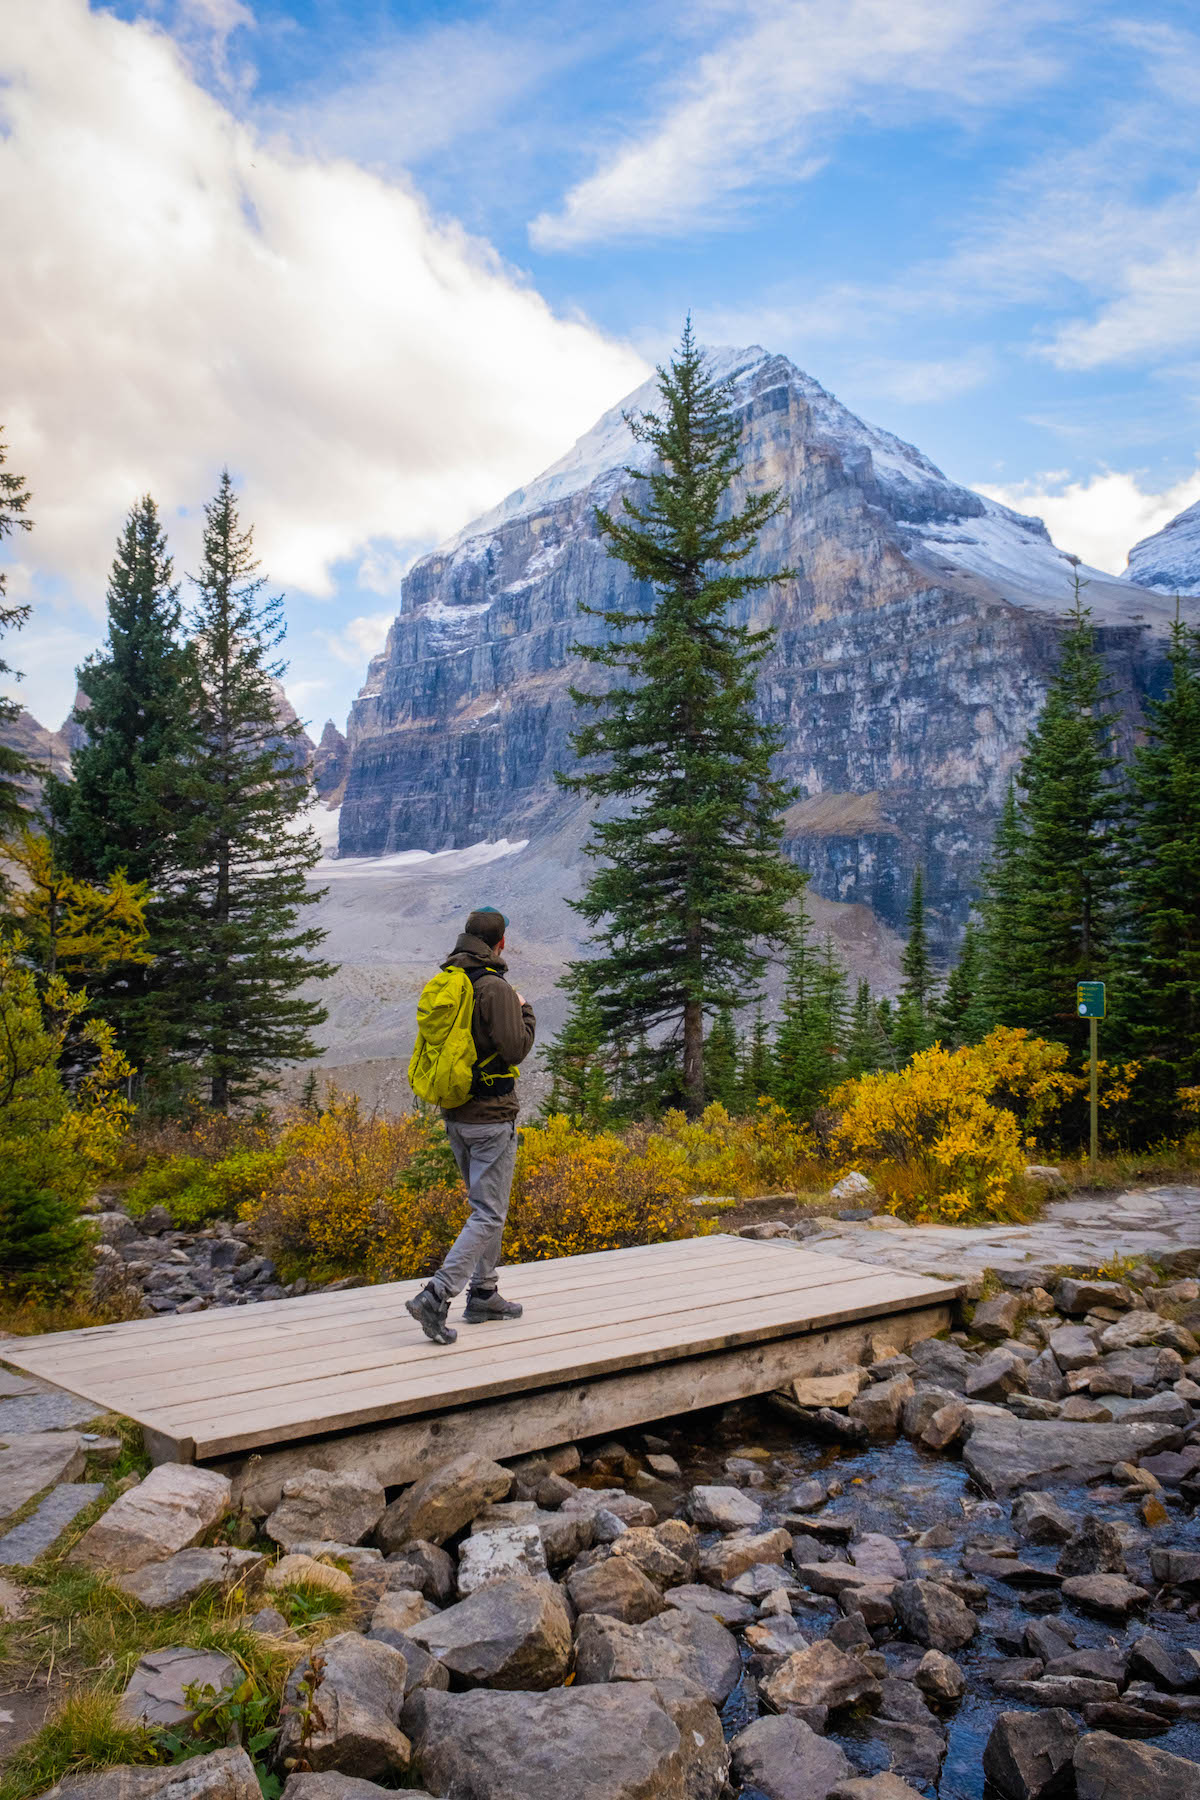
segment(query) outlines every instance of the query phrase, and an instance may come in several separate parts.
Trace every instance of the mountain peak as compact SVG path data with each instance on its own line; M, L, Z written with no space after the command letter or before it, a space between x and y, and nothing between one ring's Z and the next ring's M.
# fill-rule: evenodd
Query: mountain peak
M1126 579L1138 585L1163 594L1200 595L1200 500L1173 517L1161 530L1137 543L1129 552Z

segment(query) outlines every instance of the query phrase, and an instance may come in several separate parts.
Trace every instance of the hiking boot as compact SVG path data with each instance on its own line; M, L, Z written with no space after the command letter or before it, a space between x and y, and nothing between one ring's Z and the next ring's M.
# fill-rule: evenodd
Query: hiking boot
M473 1289L469 1292L463 1317L465 1323L476 1323L516 1319L522 1316L523 1310L521 1304L505 1300L496 1289L477 1291Z
M437 1344L450 1345L456 1341L457 1332L447 1324L449 1301L440 1296L431 1282L412 1299L405 1303L406 1311L418 1322L427 1338Z

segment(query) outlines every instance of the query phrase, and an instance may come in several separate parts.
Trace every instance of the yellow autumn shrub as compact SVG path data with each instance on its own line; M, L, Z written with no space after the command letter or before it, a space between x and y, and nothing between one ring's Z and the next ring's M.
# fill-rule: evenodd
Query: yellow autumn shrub
M681 1156L667 1138L580 1130L563 1115L555 1115L544 1125L521 1132L505 1245L506 1259L516 1262L573 1255L700 1235L711 1229L688 1203L689 1186Z
M659 1142L680 1158L688 1194L713 1194L740 1197L771 1191L796 1191L823 1186L824 1174L812 1129L792 1118L785 1109L767 1099L761 1099L752 1114L734 1119L721 1104L710 1104L698 1120L689 1120L682 1111L672 1111L652 1126L634 1127L627 1135L632 1141Z

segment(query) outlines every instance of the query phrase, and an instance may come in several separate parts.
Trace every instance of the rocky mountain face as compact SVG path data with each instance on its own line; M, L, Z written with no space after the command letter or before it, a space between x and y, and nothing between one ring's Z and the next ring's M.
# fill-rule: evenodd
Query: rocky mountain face
M319 798L333 805L340 800L349 766L347 739L332 720L327 720L313 757L312 770L313 785Z
M799 790L787 817L788 853L813 870L815 890L832 900L869 904L885 922L901 922L917 863L947 934L964 918L1006 785L1053 668L1073 571L1042 526L953 483L916 449L861 421L786 359L757 348L713 353L718 373L731 378L745 443L742 488L780 487L785 502L747 566L796 569L796 577L751 598L741 617L776 630L775 647L759 678L759 711L783 730L782 772ZM561 828L570 815L552 775L572 762L568 736L576 720L567 684L589 679L569 647L604 630L579 607L642 607L649 597L607 553L593 516L636 488L622 465L646 466L621 414L656 404L653 380L605 416L558 464L413 568L403 583L400 612L352 710L339 853L356 856L534 838ZM1159 678L1165 603L1123 580L1083 570L1128 730L1136 725L1142 693Z
M1180 513L1158 532L1138 543L1129 553L1126 577L1131 582L1166 595L1200 595L1200 500Z

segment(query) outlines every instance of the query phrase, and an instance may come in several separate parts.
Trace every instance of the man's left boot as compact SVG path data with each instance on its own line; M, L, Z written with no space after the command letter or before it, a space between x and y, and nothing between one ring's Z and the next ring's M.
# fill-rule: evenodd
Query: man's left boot
M522 1316L523 1308L520 1304L503 1299L496 1288L480 1290L473 1287L469 1290L463 1317L465 1323L478 1323L516 1319Z

